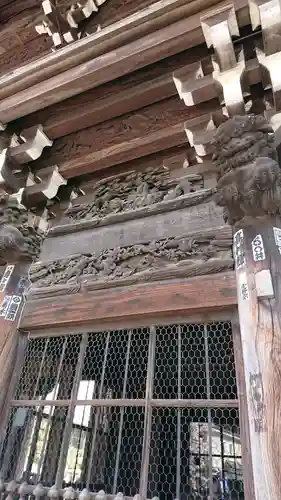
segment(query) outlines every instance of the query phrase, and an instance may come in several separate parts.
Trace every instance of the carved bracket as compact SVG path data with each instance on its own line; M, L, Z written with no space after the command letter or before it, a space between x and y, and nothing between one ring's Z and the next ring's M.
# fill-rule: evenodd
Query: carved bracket
M95 13L97 13L101 5L107 1L105 0L83 0L73 3L64 16L60 13L59 8L54 5L50 0L42 0L42 7L44 14L44 18L41 24L35 26L35 28L38 34L48 34L53 40L54 46L57 47L70 43L81 37L81 30L79 26L82 22L91 17ZM101 29L97 26L97 30Z
M274 110L267 114L277 134L277 140L279 145L281 141L281 136L280 132L281 126L281 78L279 69L281 61L281 5L279 0L249 0L249 7L252 26L255 31L261 25L263 41L263 47L256 47L257 57L262 70L262 79L265 88L271 87L272 91L274 106Z
M223 101L230 116L240 113L244 114L245 108L244 103L243 92L241 84L245 70L245 64L243 50L242 48L237 59L232 39L239 36L239 30L234 6L227 7L216 13L207 15L201 18L201 25L206 42L208 47L213 47L215 52L213 60L213 78L223 95Z

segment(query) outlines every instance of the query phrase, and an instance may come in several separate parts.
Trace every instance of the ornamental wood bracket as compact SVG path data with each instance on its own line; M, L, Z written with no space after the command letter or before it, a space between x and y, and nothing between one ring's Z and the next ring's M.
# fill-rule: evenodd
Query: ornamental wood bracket
M8 147L2 149L0 153L0 185L3 190L13 194L25 186L27 181L28 171L23 167L28 163L38 159L41 155L44 148L47 147L51 147L53 143L45 134L41 125L38 125L22 131L18 136L13 134Z
M39 206L45 206L48 200L55 198L57 194L60 187L66 185L67 182L62 176L59 172L57 166L53 166L44 173L41 178L35 175L33 182L21 189L19 191L15 196L19 202L28 208L33 208Z
M45 147L51 147L53 143L45 134L41 125L37 125L25 130L21 132L18 139L17 144L10 148L10 154L13 160L22 165L31 161L37 160L41 155Z
M219 112L210 113L203 115L185 122L185 131L189 142L191 147L194 147L195 152L198 157L207 156L212 154L213 150L211 143L213 138L216 127L222 123L227 120L227 116L223 115L222 111L217 111Z
M13 135L9 142L9 146L3 149L0 153L0 188L8 193L13 193L13 198L23 205L28 208L33 208L37 206L45 207L48 201L56 197L60 187L66 185L67 182L58 171L58 167L54 166L44 170L42 175L39 174L33 175L30 171L27 164L37 159L41 156L42 152L45 147L51 147L53 142L45 134L41 125L37 125L23 131L18 135Z
M233 6L228 6L213 14L212 12L201 18L201 25L204 37L208 48L214 47L214 56L212 56L212 65L208 64L208 59L204 60L199 63L187 66L174 72L173 77L180 98L183 99L187 106L192 106L204 101L218 97L224 107L225 104L228 116L245 113L244 96L249 94L249 84L254 84L260 81L260 72L256 70L259 65L257 61L253 61L245 62L243 49L236 53L232 38L239 36L239 30L235 10Z
M232 39L239 36L239 30L234 6L230 6L214 14L209 14L201 18L201 26L208 48L213 47L215 54L213 58L213 78L223 95L222 101L225 105L230 117L236 114L243 114L245 111L243 92L241 84L245 70L244 54L242 48L237 58Z
M83 1L73 3L69 10L67 12L65 18L60 12L58 8L49 0L43 0L42 7L45 17L42 23L36 26L35 28L38 34L47 34L52 37L55 48L70 43L81 37L81 30L78 25L90 17L90 16L98 11L100 7L107 0L81 0ZM96 27L98 31L101 27Z
M281 53L281 6L279 0L249 0L249 7L252 26L254 30L261 26L263 41L263 47L256 47L257 57L262 69L262 76L264 88L271 88L273 97L274 109L265 114L270 121L276 134L276 145L279 145L281 141L281 113L281 77L280 73Z

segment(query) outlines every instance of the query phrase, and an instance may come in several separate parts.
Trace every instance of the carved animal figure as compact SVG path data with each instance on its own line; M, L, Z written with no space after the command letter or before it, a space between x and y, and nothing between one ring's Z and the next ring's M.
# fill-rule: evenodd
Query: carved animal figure
M219 169L219 177L215 201L218 205L224 207L224 219L232 225L247 216L257 217L266 214L276 215L281 213L281 169L277 161L277 153L273 145L273 138L270 134L272 130L263 116L250 115L248 116L239 116L229 120L218 128L213 143L215 149L214 160Z
M6 262L14 262L18 260L20 256L24 251L24 246L25 242L24 237L20 231L15 227L11 225L5 224L0 226L0 258Z

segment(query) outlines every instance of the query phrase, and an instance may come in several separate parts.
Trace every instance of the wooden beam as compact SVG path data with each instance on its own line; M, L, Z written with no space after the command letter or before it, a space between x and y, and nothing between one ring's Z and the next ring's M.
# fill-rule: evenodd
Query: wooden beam
M207 49L203 46L188 50L144 68L138 71L106 84L90 90L79 95L61 102L51 107L36 112L17 121L17 128L20 129L36 125L38 123L42 124L47 135L52 139L58 138L117 117L176 95L176 89L171 76L174 70L189 61L190 63L185 69L185 75L188 71L189 76L193 75L195 61L207 57ZM200 102L204 100L211 100L212 96L204 91L205 98L202 98Z
M63 296L59 298L48 298L28 301L20 327L28 331L52 328L84 326L103 321L115 321L116 326L121 322L140 319L146 322L148 318L155 318L162 315L193 314L204 311L235 307L237 302L235 278L233 272L214 275L162 283L133 286L97 292L82 292Z
M186 135L184 129L185 118L189 118L193 124L193 117L204 120L204 115L209 112L219 111L219 102L211 101L190 109L186 108L177 97L172 98L155 103L150 106L121 117L56 140L51 150L47 150L41 158L33 164L35 169L41 170L54 164L59 165L59 170L64 178L68 179L101 170L173 147L187 144Z
M136 40L97 57L87 62L78 65L78 60L74 61L77 67L61 72L61 65L53 67L51 74L54 75L60 66L60 73L47 79L50 73L39 69L40 78L33 65L28 67L33 70L33 75L30 79L30 70L22 68L18 73L15 84L10 83L7 93L7 78L0 79L0 96L1 100L0 107L0 119L5 123L53 104L128 73L193 46L202 43L203 39L200 24L200 15L196 14L187 19L183 19ZM71 45L83 51L82 40ZM239 7L245 6L245 0L239 0ZM14 95L10 93L23 88L26 88ZM29 75L23 84L23 74ZM52 61L48 59L47 69ZM38 81L42 82L32 86L31 85ZM11 95L3 99L4 95ZM44 64L41 59L42 67Z
M202 2L197 0L193 1L179 0L161 0L107 27L102 30L61 49L55 53L51 53L37 60L4 75L0 79L0 99L6 97L37 83L41 82L53 76L113 49L135 38L151 33L152 44L155 30L157 30L182 19L186 27L185 33L190 32L190 47L204 41L200 25L200 15L195 15L202 10ZM246 10L248 0L238 0L235 5L240 15L240 22L248 24L249 20ZM217 3L216 0L205 0L203 8L207 8ZM177 43L182 45L179 36L181 31L173 30L172 38L179 38ZM173 53L179 52L179 45L175 49ZM188 48L186 44L181 50Z

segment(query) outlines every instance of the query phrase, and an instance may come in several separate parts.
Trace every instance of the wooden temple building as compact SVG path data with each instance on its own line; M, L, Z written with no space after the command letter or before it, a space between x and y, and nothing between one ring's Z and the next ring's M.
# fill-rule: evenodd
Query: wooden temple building
M279 153L281 136L281 0L91 0L0 0L0 433L0 494L2 499L129 500L281 500L281 173Z

